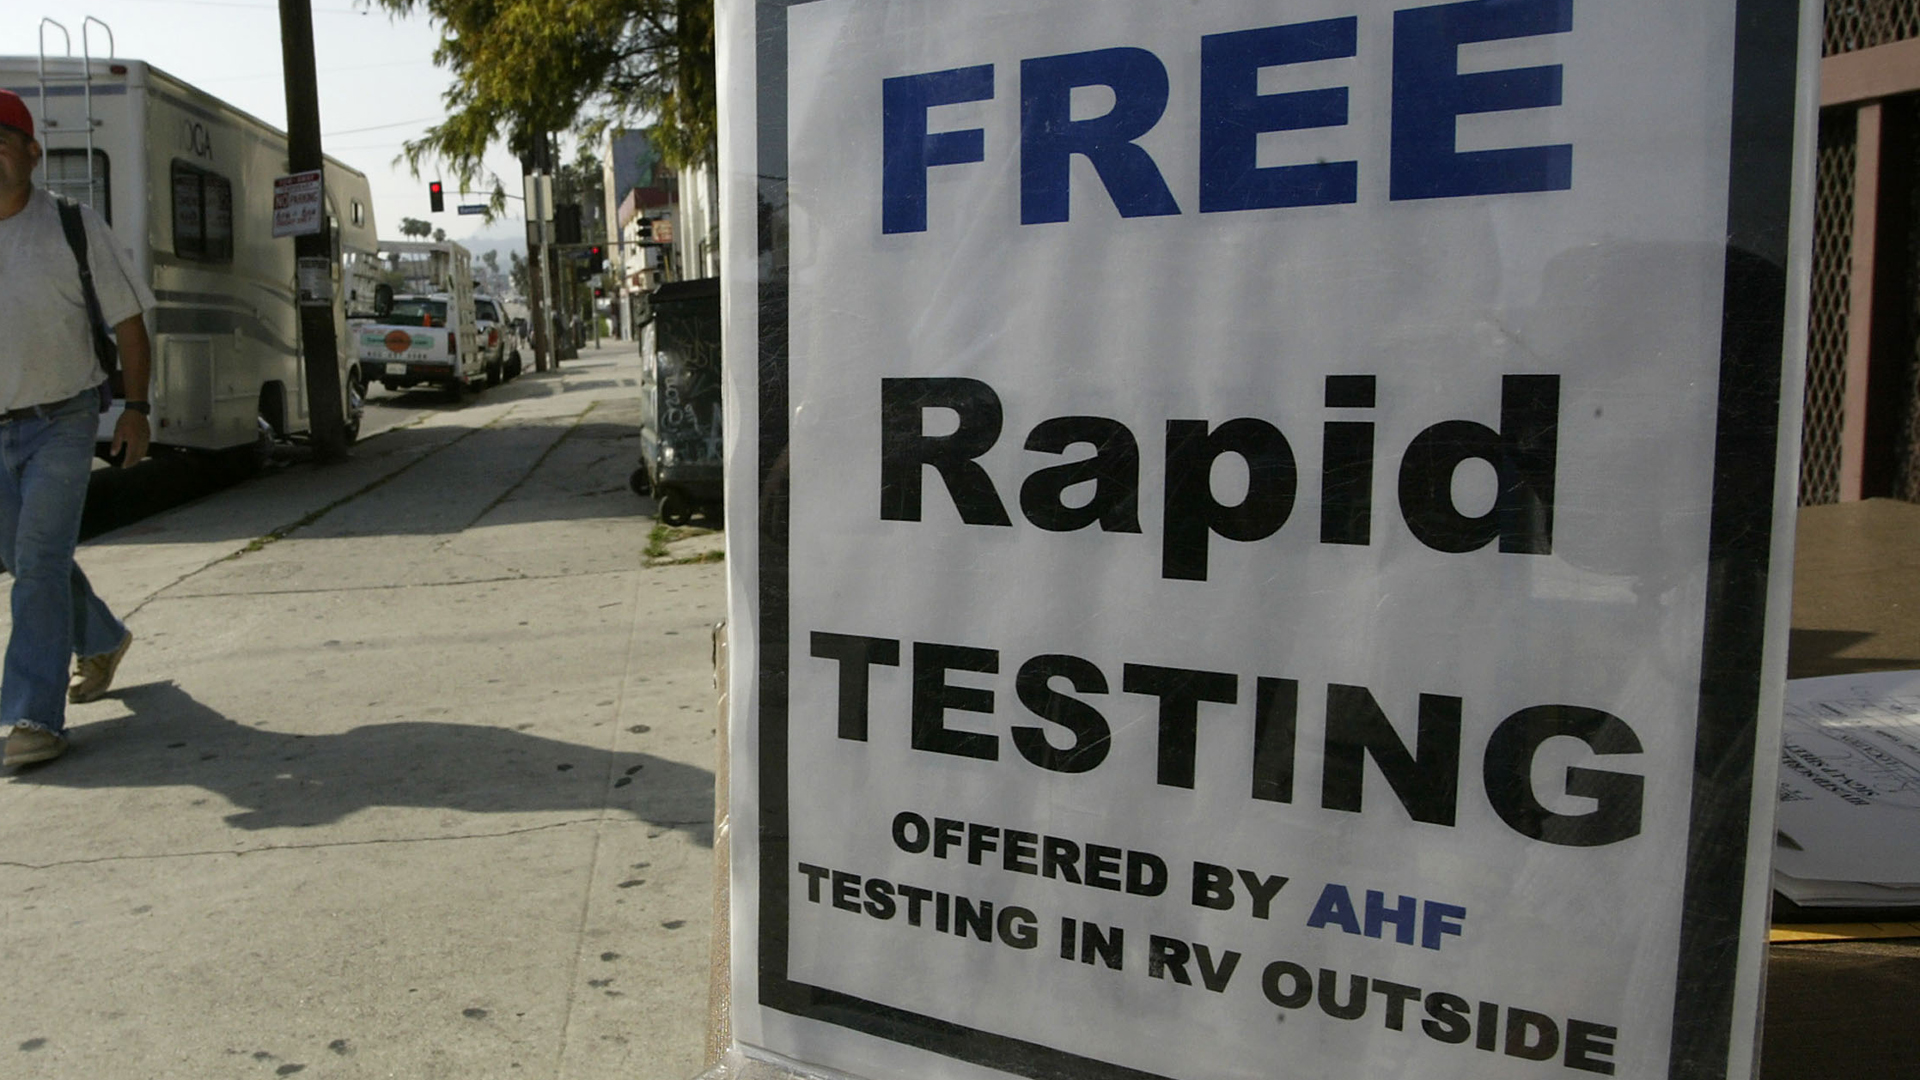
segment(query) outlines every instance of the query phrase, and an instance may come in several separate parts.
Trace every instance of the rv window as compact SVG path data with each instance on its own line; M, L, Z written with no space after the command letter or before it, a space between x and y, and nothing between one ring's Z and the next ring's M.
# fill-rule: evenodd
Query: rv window
M175 255L184 259L213 262L231 262L233 251L233 213L231 184L225 178L176 160L172 167L174 244Z
M105 152L97 149L92 152L92 164L89 170L87 152L81 148L46 150L43 162L47 190L89 204L111 225L110 179L109 160Z

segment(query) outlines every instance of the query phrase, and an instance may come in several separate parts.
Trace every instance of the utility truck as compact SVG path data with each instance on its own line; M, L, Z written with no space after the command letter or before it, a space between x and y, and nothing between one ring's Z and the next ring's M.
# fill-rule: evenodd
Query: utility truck
M452 241L384 241L375 252L355 256L354 280L373 283L373 310L352 320L357 359L361 370L390 392L426 385L441 387L455 402L481 381L492 387L502 380L504 362L485 348L477 320L470 252Z
M44 156L35 184L91 205L106 220L159 303L145 318L153 346L151 429L155 447L259 454L275 439L306 436L311 428L293 239L273 236L275 179L289 173L286 134L143 61L115 58L107 26L90 17L82 28L82 57L48 55L49 28L72 41L60 24L43 20L40 56L0 57L0 85L19 94L33 115ZM336 252L373 249L377 237L368 180L355 169L329 157L323 171L324 218ZM364 386L345 323L342 265L330 269L339 381L349 441L358 435ZM125 397L116 387L116 402L99 422L103 454ZM105 59L94 56L96 32L105 46Z

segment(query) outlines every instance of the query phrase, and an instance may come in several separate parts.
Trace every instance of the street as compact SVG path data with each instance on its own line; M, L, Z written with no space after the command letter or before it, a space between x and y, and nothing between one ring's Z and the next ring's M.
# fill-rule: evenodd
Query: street
M70 753L0 779L0 961L9 975L0 997L4 1075L47 1077L690 1077L700 1071L707 1010L716 719L710 636L725 603L717 533L680 542L663 558L646 556L654 504L626 487L638 453L637 357L628 342L612 341L553 372L533 373L455 406L432 394L375 395L350 461L323 468L293 457L239 483L200 479L180 459L96 474L80 561L136 637L107 699L69 709Z

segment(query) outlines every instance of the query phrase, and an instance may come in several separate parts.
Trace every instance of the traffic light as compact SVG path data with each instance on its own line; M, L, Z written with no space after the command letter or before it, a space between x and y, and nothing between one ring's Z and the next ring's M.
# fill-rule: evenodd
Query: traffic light
M596 244L588 249L588 268L591 273L599 273L605 270L606 262L605 254L603 248Z
M436 180L429 183L430 208L431 212L442 212L444 208L443 186L441 181Z
M637 229L639 238L643 240L651 239L653 235L653 219L642 216L637 223Z

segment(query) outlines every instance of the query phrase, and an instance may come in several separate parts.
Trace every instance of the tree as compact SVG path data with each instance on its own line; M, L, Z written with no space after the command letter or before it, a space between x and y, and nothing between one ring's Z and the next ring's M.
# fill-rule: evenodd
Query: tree
M432 239L436 242L445 242L447 235L443 228L435 228L432 232Z
M670 166L710 162L715 151L716 79L714 68L713 0L377 0L392 14L426 13L439 25L442 36L434 60L454 77L443 99L451 111L447 119L406 145L404 155L417 176L423 161L443 161L466 188L477 188L487 147L500 140L515 154L530 154L539 132L574 131L588 137L619 121L653 118L652 136ZM500 178L492 177L492 209L505 207Z
M403 217L399 227L403 236L412 237L424 237L429 235L434 227L430 223L417 218Z
M530 295L531 280L528 259L519 251L510 251L509 256L510 261L509 278L517 295L525 297Z

